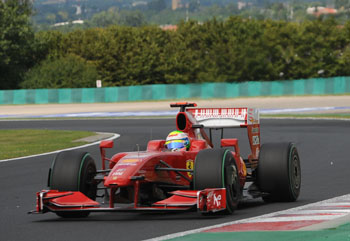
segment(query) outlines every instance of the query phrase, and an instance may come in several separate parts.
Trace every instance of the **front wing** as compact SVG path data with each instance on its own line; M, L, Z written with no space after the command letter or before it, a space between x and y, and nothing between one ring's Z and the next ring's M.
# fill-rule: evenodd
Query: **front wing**
M114 207L115 203L109 206L105 206L98 202L92 200L79 191L70 191L44 190L36 194L36 209L30 212L36 214L50 212L125 212L140 211L151 212L156 211L160 212L181 211L185 211L196 210L204 213L221 211L226 209L226 188L211 188L197 191L195 190L182 190L171 192L172 196L168 198L152 204L152 206L139 206L136 204L132 204L132 206L120 206Z

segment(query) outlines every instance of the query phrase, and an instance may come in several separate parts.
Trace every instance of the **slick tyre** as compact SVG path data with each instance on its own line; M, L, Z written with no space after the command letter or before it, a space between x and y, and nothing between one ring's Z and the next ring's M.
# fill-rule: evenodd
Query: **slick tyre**
M68 191L79 191L94 201L96 199L97 185L94 181L94 177L96 172L96 167L95 162L88 152L75 151L66 151L58 153L53 161L51 170L49 176L49 184L51 190ZM57 212L56 215L66 218L72 218L87 217L89 214L89 212L77 212L73 211L71 212Z
M301 183L301 172L300 161L297 149L293 143L268 143L263 145L262 145L259 157L257 176L258 185L261 191L266 194L263 197L264 201L268 202L277 201L289 202L296 201L300 193Z
M193 182L194 190L203 190L207 188L226 188L226 207L225 213L231 214L236 209L241 195L240 190L238 171L235 161L231 152L227 149L205 149L198 153L195 160Z

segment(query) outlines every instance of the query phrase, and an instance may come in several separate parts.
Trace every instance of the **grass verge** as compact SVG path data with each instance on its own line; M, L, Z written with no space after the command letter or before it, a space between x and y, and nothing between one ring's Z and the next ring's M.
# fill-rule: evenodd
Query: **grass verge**
M210 241L214 240L227 241L258 241L298 241L302 240L313 241L346 241L350 240L350 223L347 223L336 228L330 229L310 231L266 231L244 232L212 232L214 233L206 232L192 234L172 239L167 239L174 241Z
M75 140L94 135L94 132L82 131L75 131L53 130L41 130L21 129L19 130L0 130L0 160L19 157L37 154L44 153L66 148L73 147L81 145L86 144L86 142L72 142Z

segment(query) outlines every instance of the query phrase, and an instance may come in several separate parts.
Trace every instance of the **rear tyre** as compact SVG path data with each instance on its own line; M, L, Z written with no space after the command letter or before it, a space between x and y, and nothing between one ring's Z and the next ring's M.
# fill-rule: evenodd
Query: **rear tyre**
M241 195L240 190L240 186L237 166L232 154L228 149L206 149L199 152L196 157L195 162L193 178L193 184L194 190L202 190L208 188L226 188L226 208L225 212L229 214L233 213L237 206Z
M267 194L263 196L263 200L267 202L278 201L282 201L289 202L296 201L300 193L301 183L301 172L300 161L297 149L293 143L269 143L262 145L259 157L257 176L258 186L262 192Z
M94 201L96 199L97 185L94 178L96 171L96 167L95 162L89 153L85 152L75 151L65 151L57 154L53 162L49 178L50 188L51 190L68 191L79 191ZM66 218L72 218L87 217L89 214L89 212L77 212L73 211L71 212L56 212L57 215Z

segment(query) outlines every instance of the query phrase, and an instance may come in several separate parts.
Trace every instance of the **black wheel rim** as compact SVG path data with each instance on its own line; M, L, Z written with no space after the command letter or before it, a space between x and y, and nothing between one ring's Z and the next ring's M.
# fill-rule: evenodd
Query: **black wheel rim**
M82 190L84 190L86 195L90 198L94 200L95 200L96 196L96 184L94 180L94 176L96 171L95 167L93 165L89 165L87 168L86 173L86 177L84 181L83 179L82 186L83 184Z
M234 207L230 207L232 206L229 204L234 204L237 202L239 191L237 188L238 177L236 165L233 162L233 158L229 158L228 161L229 165L225 166L224 168L223 187L225 187L227 192L226 196L228 201L227 203L227 207L230 212L232 212ZM224 161L226 160L226 156L229 151L227 151L224 156Z
M226 168L228 169L227 174L227 181L226 186L228 189L230 194L230 198L231 196L234 201L236 199L238 195L238 191L236 187L237 181L238 181L237 170L236 166L232 164Z
M301 182L301 171L299 158L295 148L293 147L291 151L290 168L290 179L291 183L290 183L293 194L295 197L298 196L298 192L300 188Z

